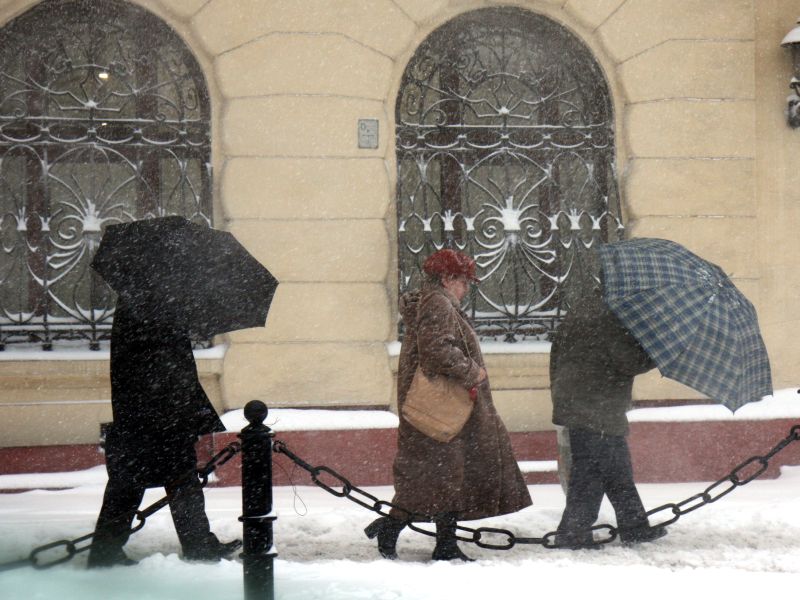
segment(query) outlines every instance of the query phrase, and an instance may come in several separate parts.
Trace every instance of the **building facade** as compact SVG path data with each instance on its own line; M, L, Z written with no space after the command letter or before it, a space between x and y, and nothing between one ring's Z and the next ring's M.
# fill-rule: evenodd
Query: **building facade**
M477 257L482 283L468 304L484 342L497 407L512 431L549 431L548 336L591 268L586 250L596 243L631 236L669 237L721 266L757 307L777 389L796 385L800 309L797 224L800 220L798 132L785 122L792 56L780 43L799 15L791 0L335 0L12 0L0 6L3 44L0 169L0 261L0 438L4 447L94 443L101 423L110 420L107 337L114 299L86 267L106 223L175 213L231 231L281 281L265 328L236 332L197 352L201 380L219 411L234 409L257 397L276 407L392 407L397 359L399 293L415 285L422 258L442 244L463 248ZM699 394L655 374L639 378L635 399L652 403L701 400Z

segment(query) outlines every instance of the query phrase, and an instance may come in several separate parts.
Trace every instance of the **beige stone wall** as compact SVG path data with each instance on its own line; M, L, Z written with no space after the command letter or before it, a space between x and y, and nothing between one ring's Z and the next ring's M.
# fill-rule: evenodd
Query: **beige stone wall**
M754 181L755 143L754 28L753 3L748 0L705 2L701 0L644 0L623 3L595 29L615 63L615 70L625 94L624 134L628 156L622 179L623 200L628 212L628 235L671 238L721 266L755 303L759 304L759 264L756 246L741 243L756 231L757 221ZM637 380L634 391L637 400L701 398L697 393L654 372Z
M394 186L394 103L405 65L424 38L445 21L469 9L511 3L548 15L576 33L594 53L608 78L617 117L618 167L629 234L673 238L721 265L757 305L772 358L777 387L796 385L800 308L798 304L798 196L797 131L788 130L782 114L789 71L788 53L779 48L780 39L795 21L796 3L788 0L529 0L503 3L485 0L135 0L172 25L196 55L205 73L211 96L217 223L229 228L281 281L266 328L228 335L229 349L222 363L203 367L209 387L218 386L220 408L238 408L254 397L275 405L391 405L395 364L385 345L395 337L396 305ZM550 426L546 354L487 356L498 406L512 430L546 429ZM5 363L0 370L0 387L11 390L10 378L31 376L45 389L54 388L63 371L83 381L84 399L103 399L102 372L83 373L84 366L42 363L35 378L29 365ZM638 399L697 398L694 392L655 375L637 381L635 393ZM73 439L72 425L107 417L107 409L87 404L45 438L51 441ZM378 119L381 143L375 151L357 148L357 119ZM5 22L35 2L15 0L0 7L0 22ZM38 402L39 393L23 387L13 392L16 403ZM35 433L9 437L3 430L3 444L40 443ZM16 408L32 415L53 414L40 408Z
M791 129L786 123L784 112L789 91L788 82L792 73L790 52L779 45L800 15L798 3L790 0L770 0L756 3L756 43L755 47L756 99L756 166L755 170L760 268L759 288L761 301L758 311L773 366L775 388L797 387L800 381L800 285L800 234L800 129Z
M93 443L99 440L99 423L112 421L110 397L109 364L106 351L103 356L91 359L63 360L0 360L0 446L31 446ZM200 380L213 405L219 411L223 410L220 377L223 365L221 359L199 359L197 363Z
M209 2L190 22L213 59L224 103L219 129L224 153L220 198L230 229L281 281L266 328L231 334L222 382L227 407L238 407L255 397L274 405L389 405L392 381L385 346L392 329L388 286L391 246L387 223L392 194L387 159L391 151L386 99L398 40L384 34L389 25L397 36L412 25L392 2L380 3L380 10L370 11L363 3L277 2L271 7L274 18L264 18L262 2ZM378 118L380 129L378 149L359 150L356 137L358 118Z

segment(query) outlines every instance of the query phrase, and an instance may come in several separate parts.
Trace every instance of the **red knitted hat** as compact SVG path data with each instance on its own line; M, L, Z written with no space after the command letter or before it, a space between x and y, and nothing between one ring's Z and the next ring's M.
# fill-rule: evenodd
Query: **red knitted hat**
M423 271L429 275L435 275L441 277L453 277L464 276L475 282L480 282L476 275L476 264L474 260L465 254L451 249L441 249L429 256L423 264Z

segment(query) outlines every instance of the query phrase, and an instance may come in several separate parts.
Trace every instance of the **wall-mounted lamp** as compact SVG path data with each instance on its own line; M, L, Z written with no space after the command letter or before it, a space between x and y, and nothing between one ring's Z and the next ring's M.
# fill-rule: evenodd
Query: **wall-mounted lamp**
M787 99L787 119L790 126L794 128L800 127L800 18L798 24L782 40L781 46L790 49L792 53L793 67L793 75L790 81L790 86L792 92Z

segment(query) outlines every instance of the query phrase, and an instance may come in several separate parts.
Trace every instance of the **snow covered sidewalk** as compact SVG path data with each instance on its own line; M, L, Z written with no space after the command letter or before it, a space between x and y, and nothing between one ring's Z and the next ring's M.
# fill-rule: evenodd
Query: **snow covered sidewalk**
M279 600L322 599L328 600L361 599L394 600L558 597L568 599L583 597L624 599L697 597L702 593L731 599L790 595L800 580L800 467L786 467L780 479L753 482L711 505L680 518L665 539L635 547L623 547L616 542L599 551L547 550L537 546L521 546L508 551L491 551L464 545L465 552L478 559L474 564L429 562L433 539L407 532L400 536L398 562L379 560L373 544L361 532L374 515L351 502L334 497L317 488L276 488L275 502L279 517L276 523L276 595ZM0 574L0 597L4 600L64 599L101 600L238 600L243 597L241 563L235 560L214 564L185 563L178 558L179 545L166 509L149 518L144 529L133 536L126 550L140 565L103 571L85 571L85 553L67 563L42 572L27 568ZM90 485L68 490L0 494L0 563L23 557L34 547L61 538L71 539L92 530L102 495L102 485ZM554 485L530 486L535 505L515 515L488 520L480 524L506 527L521 535L541 535L555 528L565 501L560 488ZM241 493L239 488L216 488L205 491L213 528L224 540L240 536ZM639 486L647 507L683 499L704 489L707 483L647 484ZM390 487L368 488L380 498L391 498ZM600 521L613 523L611 507L604 503ZM144 503L161 498L161 490L149 490Z

